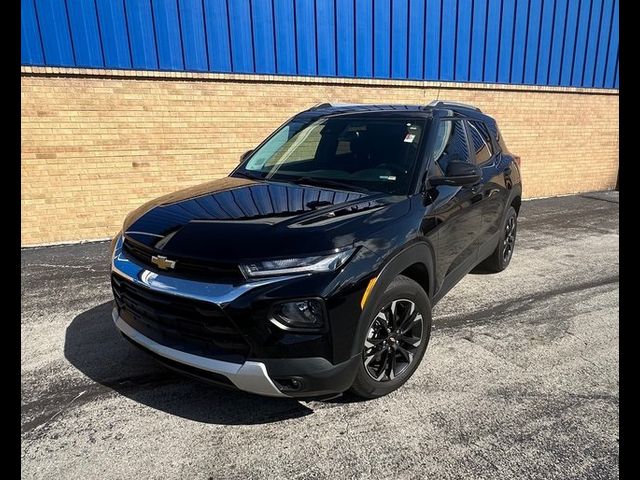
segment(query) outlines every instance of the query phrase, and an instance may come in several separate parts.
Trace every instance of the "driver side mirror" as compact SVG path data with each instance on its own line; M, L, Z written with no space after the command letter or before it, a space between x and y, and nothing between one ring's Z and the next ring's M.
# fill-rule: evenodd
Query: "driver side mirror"
M255 149L251 149L249 150L248 150L240 156L240 163L244 161L254 150Z
M444 176L430 178L429 182L431 186L445 185L450 186L462 186L473 185L479 182L482 177L482 170L477 166L469 163L465 161L461 161L456 159L449 162Z

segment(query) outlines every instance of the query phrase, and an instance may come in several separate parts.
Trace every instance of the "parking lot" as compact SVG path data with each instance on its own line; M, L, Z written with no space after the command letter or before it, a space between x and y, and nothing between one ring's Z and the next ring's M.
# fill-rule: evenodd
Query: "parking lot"
M347 396L324 403L265 398L210 387L168 371L121 338L111 323L107 242L22 250L22 478L132 478L249 479L256 478L505 478L618 478L618 197L616 191L523 202L516 250L510 268L498 275L470 274L435 307L433 337L422 364L404 387L386 397L362 402Z

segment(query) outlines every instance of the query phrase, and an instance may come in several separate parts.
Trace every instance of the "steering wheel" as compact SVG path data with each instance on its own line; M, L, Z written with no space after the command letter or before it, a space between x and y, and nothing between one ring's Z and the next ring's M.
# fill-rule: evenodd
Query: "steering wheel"
M394 175L399 176L406 175L407 172L401 167L395 164L389 163L382 163L384 164L377 165L376 168L379 169L386 169L391 171Z

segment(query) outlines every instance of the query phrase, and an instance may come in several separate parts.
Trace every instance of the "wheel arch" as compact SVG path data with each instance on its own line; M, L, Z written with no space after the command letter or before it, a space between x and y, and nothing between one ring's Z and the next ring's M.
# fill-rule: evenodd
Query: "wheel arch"
M352 355L359 354L360 344L359 340L365 332L369 321L375 313L376 300L387 288L398 275L404 275L418 283L431 301L435 290L434 279L434 254L432 246L425 242L419 242L411 245L392 256L384 265L376 277L376 281L368 296L361 313L356 337L353 343Z

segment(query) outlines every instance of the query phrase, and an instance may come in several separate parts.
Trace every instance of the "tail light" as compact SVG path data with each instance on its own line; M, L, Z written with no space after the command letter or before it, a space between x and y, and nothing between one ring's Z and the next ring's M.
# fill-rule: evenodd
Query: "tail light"
M514 162L516 163L519 168L521 165L521 157L518 155L513 155Z

